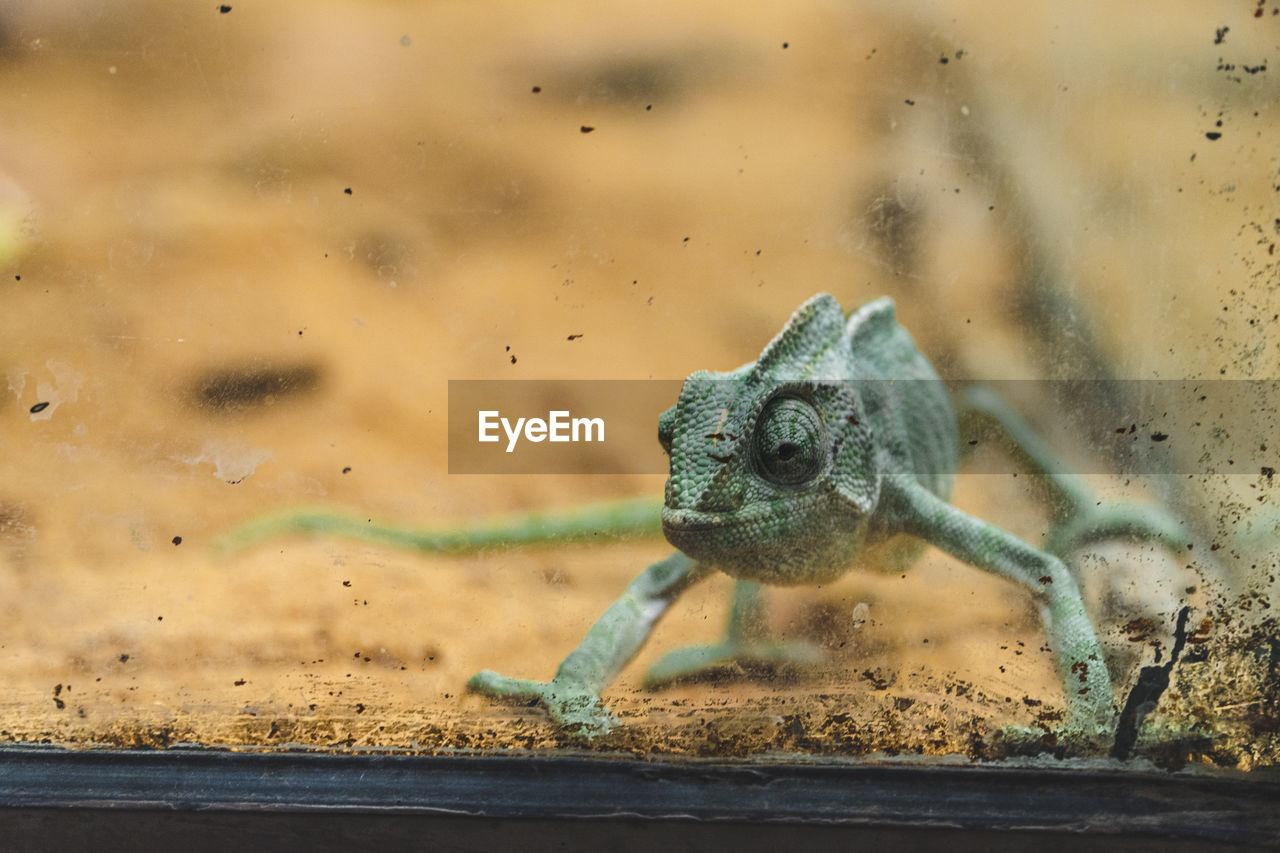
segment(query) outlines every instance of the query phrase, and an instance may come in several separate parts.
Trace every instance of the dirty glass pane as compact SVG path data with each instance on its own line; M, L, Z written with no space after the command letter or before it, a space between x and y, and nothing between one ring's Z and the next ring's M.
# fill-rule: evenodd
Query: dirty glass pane
M992 759L1036 751L1247 769L1276 764L1275 509L1278 177L1275 3L550 3L103 3L67 1L0 8L0 585L0 740L128 747L200 745L437 753L567 749L657 756L914 755ZM701 581L683 556L646 574L559 681L560 721L529 695L506 702L466 689L477 671L545 681L635 578L673 553L658 518L665 490L668 538L713 570ZM682 646L722 643L734 605L739 642L702 654L715 665L645 690L646 674ZM599 417L607 441L550 442L527 418ZM502 535L547 532L522 515L603 502L607 509L561 517L550 542L502 548ZM680 388L686 375L752 364L800 305L821 292L757 369ZM919 358L878 302L841 338L842 315L887 295ZM1000 437L1003 405L1029 424L1021 455ZM1005 400L954 422L945 400ZM668 486L658 415L681 400L662 433L680 469ZM724 572L786 585L757 595ZM528 471L502 467L554 448ZM617 719L604 727L593 687ZM495 442L479 446L486 410Z

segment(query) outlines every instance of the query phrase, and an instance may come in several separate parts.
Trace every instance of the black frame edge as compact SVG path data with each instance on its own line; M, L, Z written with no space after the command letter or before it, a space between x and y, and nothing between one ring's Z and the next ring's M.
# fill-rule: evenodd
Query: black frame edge
M1106 836L1131 835L1280 847L1280 784L1274 780L1012 767L703 762L678 763L543 756L456 757L288 752L260 753L186 749L155 751L20 747L0 749L0 809L89 808L298 813L408 814L568 820L591 818L691 819L701 821L780 822L854 826L1064 832Z

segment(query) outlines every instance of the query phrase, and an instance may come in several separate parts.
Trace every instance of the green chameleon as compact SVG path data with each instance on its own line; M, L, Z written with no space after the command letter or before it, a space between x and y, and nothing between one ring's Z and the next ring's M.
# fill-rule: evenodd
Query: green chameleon
M963 398L962 413L1000 426L1032 466L1046 474L1052 496L1065 510L1065 521L1049 534L1053 554L965 513L948 503L960 454L956 411L941 380L895 317L894 303L883 297L845 317L834 297L822 293L803 304L755 362L726 373L696 372L685 381L677 403L659 418L659 440L671 459L660 526L677 552L645 569L590 629L548 683L512 678L485 670L469 679L468 690L508 701L539 701L560 725L590 739L618 725L599 695L637 653L657 623L683 591L718 569L736 579L727 638L720 643L679 649L660 660L645 680L652 686L734 663L753 666L812 661L818 653L808 644L771 641L763 631L761 585L789 586L829 582L853 567L864 550L892 540L891 555L905 564L930 543L976 567L1019 582L1040 602L1069 707L1064 732L1094 739L1112 734L1117 716L1106 662L1075 580L1059 556L1091 540L1127 535L1178 543L1178 523L1158 508L1127 504L1101 511L1092 496L1066 474L1042 441L993 392L974 387ZM543 514L464 530L421 533L368 525L328 514L298 514L256 522L231 536L237 544L290 530L316 530L430 550L468 550L497 543L546 541L639 530L654 524L656 514L648 503L621 502L562 516Z

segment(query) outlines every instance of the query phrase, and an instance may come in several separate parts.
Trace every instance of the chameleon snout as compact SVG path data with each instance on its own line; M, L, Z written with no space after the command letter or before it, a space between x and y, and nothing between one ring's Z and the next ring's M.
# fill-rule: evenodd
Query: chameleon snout
M664 507L662 511L662 526L664 535L671 544L683 552L696 558L705 558L715 552L718 544L723 540L725 532L740 522L730 514Z

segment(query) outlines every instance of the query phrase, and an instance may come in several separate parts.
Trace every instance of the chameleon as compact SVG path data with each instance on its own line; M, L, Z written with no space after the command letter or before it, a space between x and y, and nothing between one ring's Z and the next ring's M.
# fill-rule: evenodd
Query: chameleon
M657 522L676 552L644 569L598 620L547 683L481 671L468 680L467 690L503 701L540 704L565 729L590 740L620 725L600 695L637 653L682 592L717 571L736 578L727 636L721 643L677 649L660 660L645 678L649 686L688 677L729 662L775 663L811 660L818 652L807 644L772 641L764 633L762 587L826 583L840 577L877 549L906 567L930 544L977 568L1021 584L1040 604L1067 704L1063 733L1097 740L1114 732L1117 712L1105 657L1075 578L1060 556L1091 540L1125 535L1176 544L1178 522L1158 507L1133 504L1098 510L1093 496L1067 476L1048 447L997 394L978 386L963 395L960 410L1002 429L1027 462L1047 475L1051 496L1066 509L1066 520L1050 533L1052 549L1037 548L949 503L961 455L957 409L941 379L897 319L893 300L880 297L847 316L833 295L819 294L802 304L756 360L729 372L696 371L684 381L677 403L660 416L657 435L671 462L660 512L647 503L621 502L562 517L542 515L465 530L418 533L365 525L326 514L296 515L261 522L233 536L238 543L292 529L318 530L431 550L466 550L498 543L546 541L644 529Z

